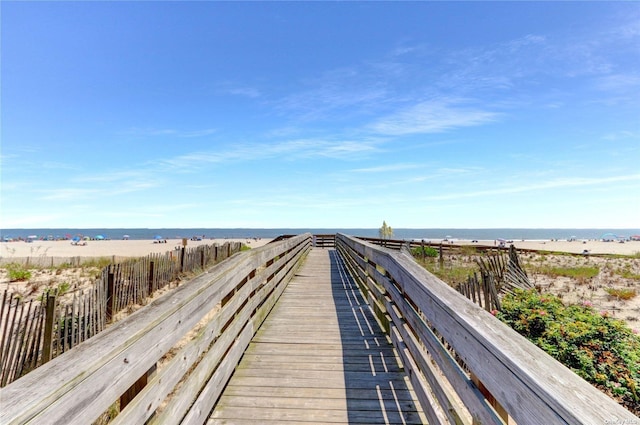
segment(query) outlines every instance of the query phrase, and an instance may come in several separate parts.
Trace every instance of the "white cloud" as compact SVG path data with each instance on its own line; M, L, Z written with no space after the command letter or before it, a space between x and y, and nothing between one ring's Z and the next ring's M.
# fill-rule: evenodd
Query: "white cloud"
M140 128L134 127L123 132L121 134L138 137L166 137L189 138L195 138L208 136L217 133L218 130L213 128L189 130L183 130L167 128L162 129L160 128Z
M426 200L447 200L498 195L512 194L543 190L569 188L588 187L625 182L640 181L640 174L630 174L632 175L615 176L595 178L572 177L568 178L560 178L534 184L508 186L470 192L453 193L442 195L427 196Z
M421 166L417 164L401 163L399 164L392 164L373 167L361 168L350 170L351 172L358 173L380 173L384 172L405 170L409 169L413 169L421 167Z
M627 139L636 139L640 138L640 133L626 130L621 130L604 135L602 139L612 141Z
M483 110L464 106L462 101L450 99L425 101L380 119L368 127L377 134L398 136L412 134L419 134L438 133L462 127L475 126L495 121L499 117L498 113Z

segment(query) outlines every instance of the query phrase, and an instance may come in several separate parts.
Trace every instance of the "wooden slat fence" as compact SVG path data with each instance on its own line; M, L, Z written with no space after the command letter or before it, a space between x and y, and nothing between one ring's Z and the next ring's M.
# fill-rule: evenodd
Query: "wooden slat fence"
M457 285L457 290L478 305L488 311L501 310L500 296L506 293L513 293L514 289L532 289L535 285L529 280L526 271L521 267L516 248L511 244L507 255L499 251L484 257L475 258L479 268L479 272L469 276L467 280Z
M108 324L129 314L134 307L145 305L153 294L178 282L180 274L196 272L225 259L240 251L242 243L227 242L223 245L206 245L133 259L129 258L122 262L108 265L91 287L82 289L74 288L64 294L53 291L45 292L40 299L23 302L18 295L4 291L0 308L0 388L4 386L104 330Z
M0 424L34 424L51 423L68 425L93 423L119 400L120 412L112 424L175 423L205 423L211 410L254 334L273 306L311 247L311 234L300 236L240 253L212 267L189 282L164 295L84 343L83 349L70 350L29 374L0 389L0 398L3 404L0 414Z

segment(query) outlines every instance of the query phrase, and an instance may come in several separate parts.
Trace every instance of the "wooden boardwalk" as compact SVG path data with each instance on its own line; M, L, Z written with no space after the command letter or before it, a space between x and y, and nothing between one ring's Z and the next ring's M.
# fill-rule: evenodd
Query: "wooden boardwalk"
M347 274L336 250L314 248L252 341L210 417L208 425L221 424L421 424L426 422L414 394L390 343L379 327L356 285Z

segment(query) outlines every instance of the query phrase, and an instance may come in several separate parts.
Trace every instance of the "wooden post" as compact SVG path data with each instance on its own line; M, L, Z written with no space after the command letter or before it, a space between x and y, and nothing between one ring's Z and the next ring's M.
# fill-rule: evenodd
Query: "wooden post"
M442 243L440 243L439 248L439 260L440 268L443 268L444 259L443 256L443 247Z
M154 261L150 261L149 265L148 284L148 296L151 296L153 292L154 274L154 265L155 265Z
M421 249L422 257L422 261L425 262L425 250L424 239L422 239L421 242Z
M157 364L154 364L151 368L140 377L125 393L121 395L120 400L120 411L122 411L136 396L147 384L150 379L152 379L156 372L157 368Z
M205 254L204 249L201 249L200 252L200 261L201 269L203 269L204 271L205 265Z
M106 321L111 323L114 313L115 315L115 294L114 279L114 275L113 271L108 273L107 284L106 311Z
M181 248L180 263L180 273L183 273L184 269L184 265L186 248L184 246Z
M56 296L48 294L46 302L45 318L44 337L43 351L42 360L42 364L46 363L52 359L53 349L53 340L55 316Z
M509 425L513 425L514 423L506 410L499 404L495 398L487 389L484 385L472 371L470 375L471 380L476 386L480 391L486 399L489 404L494 408L496 412L503 420L505 424ZM473 422L474 425L478 423L475 419Z

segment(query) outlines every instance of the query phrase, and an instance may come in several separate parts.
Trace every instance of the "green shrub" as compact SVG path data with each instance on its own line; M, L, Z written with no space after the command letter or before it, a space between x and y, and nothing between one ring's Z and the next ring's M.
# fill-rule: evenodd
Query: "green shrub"
M412 249L412 252L413 256L422 258L423 254L425 257L429 257L433 258L438 257L439 253L440 252L436 249L432 247L428 246L423 246L425 247L417 247Z
M25 281L30 279L32 275L30 271L26 269L23 265L15 263L11 263L5 266L7 271L10 282L21 281Z
M62 295L68 292L71 287L71 285L67 282L62 282L58 285L57 289L57 293L58 295Z
M565 306L560 299L552 295L538 293L534 290L526 291L519 290L513 295L507 295L503 300L501 312L494 312L498 318L586 380L606 393L636 414L640 413L640 338L624 322L612 318L605 312L594 312L590 302L586 301L581 305L573 305Z

